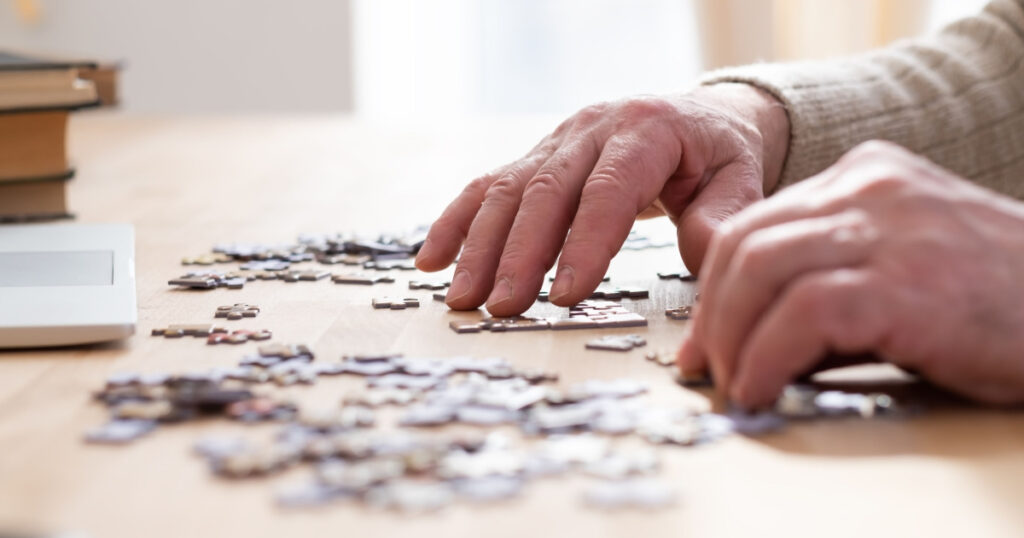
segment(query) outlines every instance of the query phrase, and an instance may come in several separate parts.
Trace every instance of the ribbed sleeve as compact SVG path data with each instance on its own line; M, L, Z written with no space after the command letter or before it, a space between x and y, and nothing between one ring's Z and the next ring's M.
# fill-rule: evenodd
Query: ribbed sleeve
M836 161L841 155L859 143L873 138L893 141L983 185L1018 198L1024 198L1024 0L994 0L978 15L954 23L934 36L905 41L865 54L826 61L752 65L715 71L702 78L702 83L741 82L758 86L779 98L786 105L792 126L789 149L779 187L813 176Z

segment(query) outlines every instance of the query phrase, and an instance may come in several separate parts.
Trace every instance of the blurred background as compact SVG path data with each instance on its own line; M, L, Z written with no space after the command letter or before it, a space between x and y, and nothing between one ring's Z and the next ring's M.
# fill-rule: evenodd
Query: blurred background
M429 0L177 0L173 2L141 2L137 0L2 0L0 10L0 47L121 62L123 69L120 85L122 110L143 113L216 113L315 112L348 113L369 118L428 118L482 115L566 115L591 102L640 93L664 92L687 87L702 71L713 67L759 61L817 58L855 52L930 30L982 8L985 0Z

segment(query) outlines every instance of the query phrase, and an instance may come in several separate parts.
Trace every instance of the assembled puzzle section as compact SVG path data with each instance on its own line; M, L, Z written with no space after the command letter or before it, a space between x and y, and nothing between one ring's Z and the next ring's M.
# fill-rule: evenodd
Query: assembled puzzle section
M624 308L621 304L610 301L587 300L570 308L568 318L518 316L503 318L487 318L477 321L453 321L449 323L450 328L457 333L474 333L483 331L498 332L508 332L542 330L562 330L608 328L640 327L647 326L647 320L641 315Z

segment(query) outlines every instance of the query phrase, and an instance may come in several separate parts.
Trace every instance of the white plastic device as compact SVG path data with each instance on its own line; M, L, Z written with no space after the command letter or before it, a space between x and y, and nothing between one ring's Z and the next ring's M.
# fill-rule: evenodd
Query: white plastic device
M0 348L60 346L101 342L126 338L134 333L137 317L134 265L134 234L132 226L127 224L46 224L42 225L0 225Z

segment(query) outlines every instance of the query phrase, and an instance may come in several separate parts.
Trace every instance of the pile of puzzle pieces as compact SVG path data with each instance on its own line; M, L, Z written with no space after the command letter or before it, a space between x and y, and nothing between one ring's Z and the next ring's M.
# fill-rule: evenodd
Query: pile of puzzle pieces
M783 427L785 415L800 418L843 415L870 417L892 414L897 408L889 397L817 391L804 387L790 387L778 405L778 413L721 415L645 405L637 398L647 392L644 384L626 379L585 381L561 391L551 386L557 375L519 370L502 358L420 358L392 354L347 356L336 362L317 362L307 346L277 344L260 346L258 355L243 358L237 366L184 375L122 373L111 377L95 397L110 408L111 422L85 434L87 442L122 443L142 437L162 425L218 416L237 421L282 423L282 428L269 444L262 445L231 437L204 438L195 447L216 475L234 479L267 476L300 465L310 465L314 478L281 491L277 501L286 506L306 506L347 500L406 511L434 510L457 500L496 500L518 496L532 478L580 471L601 481L583 493L583 501L598 507L664 507L675 503L675 490L654 476L660 468L656 451L625 447L599 435L635 436L653 445L689 446L712 442L733 432L762 433ZM314 383L319 376L353 375L365 378L365 390L345 395L334 408L308 409L257 391L262 384ZM414 433L408 430L456 423L484 428L513 425L520 431L521 441L505 433L459 436ZM404 407L396 422L400 429L379 428L377 408Z
M789 419L843 416L899 416L904 410L887 396L853 394L789 386L773 412L718 414L645 404L646 385L630 379L590 380L559 389L557 373L518 369L508 360L496 357L408 357L397 354L350 355L334 361L317 360L312 349L302 344L263 343L232 365L187 374L123 373L111 376L94 397L108 408L110 421L84 435L88 443L122 444L138 439L164 426L201 419L220 419L245 423L276 423L280 430L267 442L259 443L228 435L202 438L194 447L216 476L236 480L276 475L294 467L308 467L311 478L278 491L277 502L290 507L349 502L409 512L433 511L457 501L495 501L519 496L535 478L578 473L598 480L581 493L583 502L597 508L663 508L677 503L675 487L661 480L659 450L712 443L733 433L758 434L778 430ZM217 244L211 253L181 260L186 265L240 264L234 271L195 270L169 282L174 286L197 289L240 288L252 280L311 282L329 279L336 284L370 285L395 283L387 271L413 269L412 259L424 240L425 228L402 235L381 235L370 239L344 234L301 236L296 243L283 245ZM602 286L590 299L568 309L568 317L512 317L450 322L456 333L644 327L648 320L614 300L648 298L645 289ZM328 407L310 407L280 396L277 388L314 384L328 375L361 378L363 389L341 395ZM199 322L154 329L152 335L168 338L206 338L209 344L264 341L272 337L270 330L235 330ZM588 349L627 351L647 345L642 335L606 335L586 343ZM260 307L239 302L217 308L213 317L232 321L257 317ZM419 307L418 298L397 296L372 299L374 309L398 310ZM450 282L409 281L409 290L430 290L441 301ZM633 232L622 247L628 250L668 246ZM295 269L299 263L352 266L361 272L336 274L322 268ZM645 356L657 365L674 366L674 353L654 350ZM671 319L689 319L690 305L665 311ZM708 386L708 378L678 377L684 386ZM689 273L658 273L664 279L693 280ZM450 433L446 425L459 425L458 434Z

